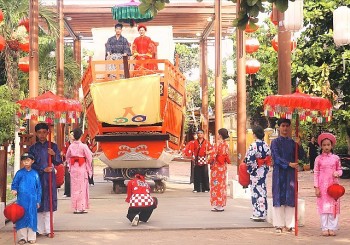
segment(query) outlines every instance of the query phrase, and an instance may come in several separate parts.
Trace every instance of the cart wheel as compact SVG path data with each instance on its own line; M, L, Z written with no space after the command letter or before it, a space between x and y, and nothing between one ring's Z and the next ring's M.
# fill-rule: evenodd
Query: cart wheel
M165 182L161 180L159 180L155 181L154 193L155 192L160 193L164 193L166 189L166 184Z
M112 192L116 194L119 194L126 193L126 186L125 186L123 181L113 181L113 187Z

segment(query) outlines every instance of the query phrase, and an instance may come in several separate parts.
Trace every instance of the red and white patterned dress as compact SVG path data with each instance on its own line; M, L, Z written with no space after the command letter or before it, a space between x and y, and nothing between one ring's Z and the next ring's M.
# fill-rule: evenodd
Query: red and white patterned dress
M221 141L215 145L211 155L211 159L215 159L212 165L211 163L210 184L210 198L211 206L219 206L223 207L226 206L227 194L226 180L227 170L227 164L230 164L229 153L229 146L225 141Z

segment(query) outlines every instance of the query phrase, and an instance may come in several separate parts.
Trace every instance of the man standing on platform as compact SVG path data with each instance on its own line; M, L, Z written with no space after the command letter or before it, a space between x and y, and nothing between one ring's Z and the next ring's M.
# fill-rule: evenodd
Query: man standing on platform
M208 141L204 138L204 134L203 130L198 130L197 135L198 139L193 141L184 151L185 155L194 158L194 188L193 193L201 192L209 192L209 186L208 165L208 161L207 156L212 147Z
M115 25L115 35L109 38L105 46L106 46L106 60L122 60L124 55L125 56L131 56L131 52L129 43L127 39L121 35L123 26L121 23L119 23ZM116 69L115 65L107 65L107 70L114 70ZM120 65L120 69L123 69L122 65L121 67ZM116 77L113 74L112 77Z
M273 167L272 193L273 201L273 224L276 228L276 233L281 233L284 228L291 233L295 227L295 200L295 176L295 171L297 171L298 164L295 160L296 147L296 143L298 143L298 150L299 158L303 158L304 154L304 151L301 145L300 139L296 139L296 142L289 137L291 121L288 119L278 119L279 132L280 136L271 142L271 151L274 164Z
M32 166L39 174L42 190L42 195L40 207L38 210L38 220L37 231L39 235L46 235L50 234L50 206L49 183L49 176L51 173L52 179L52 210L55 211L57 210L57 198L56 177L54 167L54 165L58 165L62 162L60 152L57 145L51 141L51 146L49 149L49 143L47 139L49 132L49 126L45 123L38 123L35 127L36 136L38 140L36 143L29 148L29 153L34 156L35 161ZM52 167L49 167L49 156L52 160Z

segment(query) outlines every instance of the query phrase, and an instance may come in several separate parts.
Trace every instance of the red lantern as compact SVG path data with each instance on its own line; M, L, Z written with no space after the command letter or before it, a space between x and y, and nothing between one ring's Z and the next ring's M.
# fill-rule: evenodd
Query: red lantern
M270 20L276 27L278 25L278 21L274 21L273 18L274 18L273 13L272 11L270 14Z
M0 8L0 22L2 22L4 18L4 16L2 10Z
M28 33L29 31L29 18L25 17L23 18L19 21L18 26L19 26L23 25L26 29Z
M3 51L6 45L6 42L3 36L0 35L0 52Z
M21 71L25 72L29 72L29 57L27 56L25 57L23 57L19 59L19 61L18 66Z
M241 164L240 162L239 169L239 175L238 173L239 182L242 186L243 188L247 188L250 183L250 175L249 175L247 166L243 161Z
M338 184L332 184L332 185L328 187L327 191L328 195L332 197L336 201L342 196L345 194L345 188L342 186Z
M260 68L260 62L258 60L254 59L248 59L246 62L246 74L254 74L258 72Z
M246 53L251 53L256 52L259 48L260 43L259 43L258 39L254 38L248 38L247 40L246 38L246 43L245 45L246 49Z
M29 52L29 39L28 37L24 38L26 39L24 43L20 43L19 46L20 49L25 52Z
M338 184L333 184L327 188L327 194L332 197L335 201L334 210L334 217L336 217L337 211L337 200L342 196L345 194L345 188L342 186Z
M271 40L271 44L275 51L278 51L278 37L277 35ZM297 44L295 40L291 40L291 51L293 51L296 47Z
M56 172L56 187L58 188L62 186L64 182L65 172L65 168L63 164L58 164L60 165L55 166Z
M21 206L15 203L12 204L7 206L6 207L4 210L4 216L8 219L15 223L20 219L22 218L25 212L24 208Z
M246 25L245 32L250 33L252 33L259 29L259 26L257 24L250 22Z

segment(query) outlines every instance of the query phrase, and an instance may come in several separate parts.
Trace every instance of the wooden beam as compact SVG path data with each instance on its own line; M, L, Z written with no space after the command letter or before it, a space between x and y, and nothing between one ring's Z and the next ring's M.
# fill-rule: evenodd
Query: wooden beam
M38 43L38 35L39 31L38 29L39 9L38 0L30 0L29 23L29 41L30 45L29 66L29 98L33 98L38 96L39 86L39 66ZM30 133L34 133L34 128L37 120L30 120Z
M215 130L214 135L217 142L217 134L219 129L223 127L222 116L223 118L222 90L222 68L221 45L221 39L222 37L221 32L222 28L221 17L222 17L221 10L221 1L215 1L215 57Z

